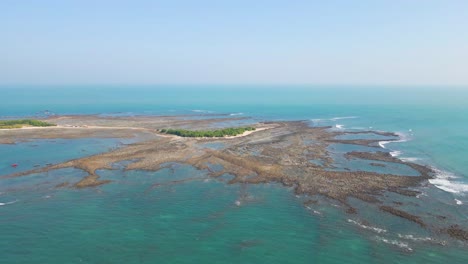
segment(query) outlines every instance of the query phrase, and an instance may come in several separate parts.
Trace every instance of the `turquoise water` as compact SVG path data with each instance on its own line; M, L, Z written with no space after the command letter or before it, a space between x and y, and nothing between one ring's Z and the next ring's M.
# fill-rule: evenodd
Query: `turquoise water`
M132 142L129 140L122 140L102 138L86 138L84 139L75 139L71 140L61 139L48 139L32 140L25 142L19 142L14 145L0 145L0 157L2 157L2 161L0 165L0 171L2 175L7 174L30 170L34 168L39 168L47 166L47 164L53 164L66 161L88 155L94 155L100 153L106 152L112 149L120 146L125 142ZM18 167L14 168L9 165L17 163Z
M209 179L204 171L198 171L189 166L172 164L170 169L163 169L158 172L106 170L100 172L104 179L112 179L112 183L96 188L78 190L53 187L64 182L77 182L85 173L73 169L61 170L19 178L0 180L0 263L192 263L196 262L215 263L440 263L446 261L465 264L468 260L467 246L433 234L406 220L382 213L374 206L355 200L350 201L359 209L359 215L347 215L339 203L315 196L318 203L306 207L301 203L308 198L295 196L292 190L276 184L254 185L228 185L225 181L230 178L228 174L217 180ZM463 89L382 87L174 87L0 87L1 98L10 98L0 105L0 116L4 118L44 115L45 110L58 114L161 115L187 114L197 118L204 114L233 117L250 117L256 120L306 120L312 125L330 125L338 129L395 131L401 135L401 141L383 145L394 155L434 166L440 170L439 179L422 188L424 194L417 198L409 198L394 194L385 194L390 204L393 200L410 201L403 208L413 212L435 212L447 216L450 221L468 227L468 162L468 89ZM13 170L9 165L14 162L20 164L20 170L102 152L120 145L118 140L89 139L71 140L26 141L15 145L0 145L0 176ZM363 147L336 144L335 151L339 153ZM351 163L355 168L386 170L357 162ZM400 172L406 170L396 165L385 169ZM171 184L174 179L189 179L183 183ZM431 223L431 214L425 214L424 219Z

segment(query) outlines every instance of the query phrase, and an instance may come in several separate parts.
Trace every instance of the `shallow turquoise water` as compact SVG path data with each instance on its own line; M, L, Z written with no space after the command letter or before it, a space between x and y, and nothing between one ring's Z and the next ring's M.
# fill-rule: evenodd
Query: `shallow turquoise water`
M292 190L275 184L247 186L226 184L227 175L218 180L208 179L206 172L173 163L171 168L155 172L110 170L99 171L102 178L114 180L111 184L95 188L79 190L53 187L66 181L76 182L85 174L80 170L69 169L11 179L0 179L0 233L1 263L192 263L196 262L215 263L442 263L464 263L468 261L467 247L443 236L437 237L413 223L381 212L374 206L355 200L349 201L360 210L358 215L347 215L339 203L318 197L318 204L303 206L304 197L296 197ZM0 91L11 100L0 106L0 117L29 116L47 110L57 113L129 115L226 114L232 117L252 117L256 120L307 120L313 125L328 125L357 130L375 129L398 132L407 141L385 144L386 149L399 156L435 166L451 177L439 183L454 192L448 192L431 185L423 186L424 195L416 199L394 194L385 194L386 202L408 201L404 208L412 212L424 212L424 219L430 223L437 220L430 213L447 215L447 222L468 226L468 187L468 164L465 157L468 152L468 92L457 90L451 93L432 88L423 93L390 87L380 91L368 88L298 88L280 91L266 87L230 87L227 93L220 92L214 87L160 87L156 89L149 87L76 87L71 91L61 87L1 87ZM14 145L0 145L0 176L12 172L11 163L19 163L22 170L38 164L53 163L101 152L119 145L117 140L84 139L80 140L31 141ZM337 145L334 150L338 153L363 147ZM178 184L170 184L174 179L194 179ZM369 167L358 163L353 164L357 169ZM464 204L457 206L455 198Z
M0 171L1 175L19 172L37 168L44 167L48 164L52 164L78 158L84 156L106 152L112 149L120 146L124 142L132 142L129 140L122 140L103 138L85 138L83 139L75 139L71 140L59 139L48 139L32 140L25 142L19 142L13 145L0 145L0 158L1 156ZM11 167L11 164L18 164L16 168Z
M156 262L173 263L191 263L195 262L218 263L381 263L409 262L414 263L437 263L450 257L453 261L463 261L465 254L464 248L453 246L449 248L430 243L411 243L400 238L394 238L396 233L424 235L424 231L397 217L388 216L382 221L377 221L378 227L389 229L384 234L360 228L354 221L359 222L359 217L343 215L341 208L330 206L333 202L322 201L312 209L305 208L301 202L301 197L296 197L291 190L275 184L256 185L252 186L232 185L208 178L205 173L183 165L175 165L174 170L165 169L155 172L131 171L127 172L101 171L102 178L115 180L114 182L96 189L75 190L71 189L57 189L42 185L14 192L19 199L13 204L2 207L0 221L2 257L2 263L152 263ZM57 183L78 178L75 171L54 171L48 178ZM152 185L190 177L198 179L180 184ZM406 246L387 245L382 239L410 245L412 250L408 252ZM378 216L363 205L363 215L368 214L373 222ZM239 207L235 201L242 201ZM67 177L59 177L66 172Z

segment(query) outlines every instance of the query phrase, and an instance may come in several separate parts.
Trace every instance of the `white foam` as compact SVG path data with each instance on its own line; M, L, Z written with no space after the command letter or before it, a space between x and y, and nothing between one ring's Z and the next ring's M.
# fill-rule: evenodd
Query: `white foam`
M410 162L416 162L421 160L421 158L411 157L401 157L399 158L403 161Z
M0 206L3 206L16 203L18 200L13 201L4 203L0 203Z
M334 126L338 129L343 129L344 127L344 125L338 124L337 124Z
M194 109L196 110L191 110L192 112L203 113L211 113L213 112L208 110L204 110Z
M446 241L440 240L435 239L430 237L419 237L409 234L411 235L406 235L398 234L398 237L404 239L413 241L418 242L426 242L435 243L441 245L446 245L447 243Z
M434 168L433 169L436 173L436 178L434 179L429 179L429 182L438 188L447 192L458 194L463 194L467 192L468 192L468 184L456 181L455 179L459 178L454 174L450 172L444 171Z
M390 154L392 157L397 157L401 155L403 153L400 151L391 151Z
M403 241L387 239L383 237L376 236L377 240L383 242L387 244L394 245L398 247L406 250L410 252L414 250L410 247L409 247L408 243L403 242Z
M386 148L385 145L391 143L396 143L407 142L409 139L406 135L398 133L397 134L400 138L401 139L390 141L379 141L379 146L385 149Z
M346 116L344 117L336 117L329 119L332 121L334 121L346 119L354 119L359 117L355 116Z
M322 213L318 211L313 209L309 206L306 206L307 209L312 211L314 214L318 215L322 215Z
M371 226L368 226L358 222L351 219L348 219L348 222L351 223L352 223L364 229L369 230L376 232L380 234L381 233L385 233L388 231L384 229Z
M236 202L235 200L235 205L238 206L242 205L241 204L241 203L238 199Z
M322 215L322 213L318 211L314 210L313 209L313 213L317 215Z
M426 196L428 196L427 193L421 192L420 194L416 195L417 200L418 199L422 196L428 197Z
M312 121L316 123L323 121L336 121L346 119L350 119L359 118L356 116L346 116L344 117L337 117L329 118L325 118L309 119Z
M457 199L454 199L457 205L462 205L463 203L463 202Z
M401 238L414 241L420 241L424 242L433 241L435 240L430 237L416 237L412 235L404 235L398 234L398 237Z
M243 114L242 112L241 112L237 113L231 113L230 116L244 115Z
M379 143L378 143L380 147L385 149L386 148L385 145L393 141L379 141Z

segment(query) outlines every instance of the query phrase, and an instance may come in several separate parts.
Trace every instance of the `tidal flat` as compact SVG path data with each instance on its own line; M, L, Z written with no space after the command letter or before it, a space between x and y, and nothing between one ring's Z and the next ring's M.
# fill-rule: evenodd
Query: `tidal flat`
M70 188L75 189L94 188L111 183L111 179L102 179L100 173L105 170L115 170L118 163L123 171L157 171L169 168L174 164L185 164L206 172L211 179L222 179L227 175L231 176L225 184L258 184L279 183L288 188L292 188L296 195L303 197L303 206L310 207L317 203L316 197L321 197L337 202L344 212L351 215L359 214L362 205L356 206L354 201L375 206L382 215L392 215L410 222L430 233L466 243L468 235L467 231L456 222L444 215L422 210L408 210L405 205L411 205L429 180L434 177L434 170L428 166L398 159L380 147L379 143L384 137L386 141L397 141L399 136L395 133L369 130L356 132L357 131L334 130L330 127L312 127L305 121L296 121L252 122L248 124L256 130L235 137L189 138L159 132L168 128L192 130L207 130L217 128L222 124L245 119L228 117L191 119L184 116L155 116L109 117L93 115L55 116L44 120L57 126L52 127L0 130L0 144L13 144L34 139L133 138L133 142L105 152L26 170L0 176L0 180L22 177L64 169L77 169L84 172L80 179L74 182L64 181L56 184L54 188ZM369 162L369 166L381 166L381 172L338 166L336 162L337 154L331 152L329 147L333 144L353 145L376 151L349 151L339 157L345 160L364 160ZM397 164L416 171L416 175L389 173L385 171L386 164ZM182 180L175 179L162 184L177 184L200 179L196 177ZM362 138L342 139L350 135L373 135L370 139ZM402 198L389 200L389 193L395 194Z

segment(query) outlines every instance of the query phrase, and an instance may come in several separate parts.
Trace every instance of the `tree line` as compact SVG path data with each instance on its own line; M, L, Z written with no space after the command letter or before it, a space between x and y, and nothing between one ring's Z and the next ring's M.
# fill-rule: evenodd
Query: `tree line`
M9 128L20 128L26 125L27 126L45 127L52 126L57 126L54 124L48 123L43 121L30 119L21 119L19 120L0 120L0 128L6 129Z
M235 136L243 133L246 131L253 131L256 129L253 127L240 127L236 128L229 128L214 130L196 130L174 129L164 129L160 130L161 133L177 135L177 136L186 137L214 137Z

